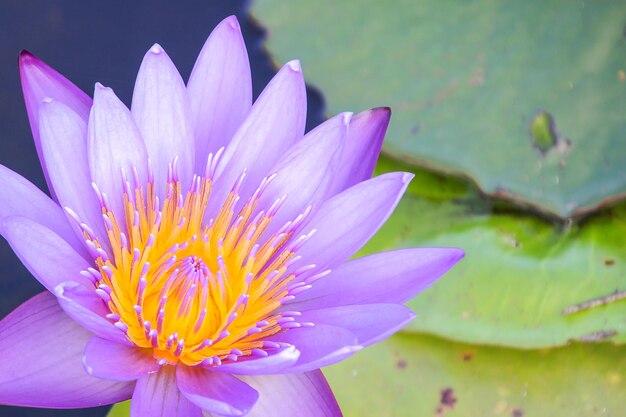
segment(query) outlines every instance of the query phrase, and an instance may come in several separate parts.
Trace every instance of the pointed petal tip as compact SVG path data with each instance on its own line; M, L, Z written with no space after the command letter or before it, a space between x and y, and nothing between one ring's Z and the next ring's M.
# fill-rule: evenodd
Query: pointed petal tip
M22 50L21 52L20 50L18 61L20 66L23 66L34 63L38 61L39 61L37 57L29 51L27 50Z
M231 15L224 19L220 24L228 24L229 27L235 30L239 31L240 29L240 25L236 16L235 15Z
M158 55L164 52L163 48L157 43L156 43L150 48L149 53L156 55Z
M430 248L414 248L417 249L424 249L435 250L440 253L436 256L441 260L445 262L447 266L446 271L450 270L452 268L465 257L465 252L463 249L456 247L432 247Z
M391 117L392 111L390 107L385 106L383 107L379 107L373 108L370 110L373 114L378 116L384 119L386 119L387 123L388 123Z
M440 257L445 259L450 262L450 268L457 263L465 257L465 252L463 249L456 247L431 247L429 249L438 251ZM429 248L421 248L423 249L427 249ZM419 247L415 249L420 249Z
M54 295L58 298L64 297L63 296L65 291L64 284L65 283L62 283L54 287Z
M37 67L44 69L48 68L48 65L44 63L41 59L31 52L27 50L23 50L19 52L18 63L21 70L32 66Z
M301 67L301 63L298 59L287 62L283 68L290 68L292 71L297 72L301 72L302 68Z
M377 123L384 122L388 124L391 117L392 112L390 107L375 107L363 111L358 114L359 118L363 117L367 119L368 123Z
M463 249L454 247L450 247L452 248L447 248L452 252L453 256L452 256L454 263L460 262L459 261L465 257L465 252Z
M105 95L114 94L112 88L105 86L99 82L96 82L94 88L94 101L97 96L101 95Z
M403 172L401 178L403 183L408 185L408 184L415 176L415 174L406 172Z
M35 74L40 71L48 72L52 70L46 64L34 54L27 50L22 50L19 55L18 60L18 65L22 82L27 81Z
M343 112L345 113L341 113L342 119L344 126L349 126L351 120L354 113L352 112Z
M56 297L59 298L66 298L65 294L66 290L70 290L70 291L79 287L82 285L74 281L65 281L60 283L53 288L53 292Z

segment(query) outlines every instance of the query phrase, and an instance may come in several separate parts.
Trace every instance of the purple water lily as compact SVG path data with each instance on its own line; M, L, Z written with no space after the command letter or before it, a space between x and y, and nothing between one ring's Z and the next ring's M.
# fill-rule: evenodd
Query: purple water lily
M247 54L236 18L228 17L213 32L202 49L187 85L161 47L156 44L147 52L138 73L130 111L109 88L96 84L93 100L58 73L29 53L21 54L20 69L28 113L37 148L53 200L19 175L0 165L0 231L29 271L49 290L30 299L0 322L0 403L36 407L83 408L132 399L132 417L271 416L336 416L342 414L319 368L337 362L399 330L415 316L402 304L441 276L463 256L462 250L450 248L402 249L349 260L389 217L412 176L398 171L370 179L390 117L388 108L340 114L304 135L306 107L305 86L298 61L286 63L252 105L250 72Z

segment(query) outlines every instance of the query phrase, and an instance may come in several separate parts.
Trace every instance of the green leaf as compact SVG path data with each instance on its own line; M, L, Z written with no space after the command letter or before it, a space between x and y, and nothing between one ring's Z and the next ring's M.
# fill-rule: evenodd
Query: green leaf
M386 142L386 152L407 162L469 177L486 193L562 218L577 217L626 196L626 41L624 33L626 3L620 0L572 2L557 0L530 2L492 0L431 2L409 0L381 1L321 0L312 2L271 0L255 0L251 12L268 31L268 49L280 64L292 58L301 58L307 81L323 91L330 114L388 104L394 113Z
M130 415L130 401L126 401L126 402L115 404L107 415L107 417L129 417Z
M410 417L414 416L453 417L499 416L506 417L540 417L567 416L586 417L623 415L624 385L626 381L626 356L623 348L605 344L587 345L578 344L564 348L534 351L527 351L460 344L426 336L399 334L383 342L360 351L354 357L324 370L346 417L367 416Z
M618 290L626 290L626 252L623 245L626 232L626 203L570 226L554 224L530 215L524 215L508 210L501 211L482 200L470 189L454 188L456 183L421 172L390 219L362 251L361 255L404 247L429 246L456 246L465 249L466 257L434 285L409 303L419 316L406 328L411 331L430 333L464 342L533 348L562 345L571 340L599 340L616 334L620 342L626 331L626 300L620 300L598 307L568 315L561 314L564 309L588 300L607 296ZM403 168L384 160L379 164L378 173Z

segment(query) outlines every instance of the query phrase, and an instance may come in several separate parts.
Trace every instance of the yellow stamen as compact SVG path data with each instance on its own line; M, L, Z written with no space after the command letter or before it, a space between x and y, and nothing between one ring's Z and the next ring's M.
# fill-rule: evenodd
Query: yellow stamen
M131 191L129 185L124 195L124 223L103 204L102 210L111 251L109 256L98 256L96 260L100 275L97 285L119 327L124 328L129 339L137 346L152 349L154 357L164 363L183 363L190 366L201 364L215 365L247 355L263 353L265 338L283 330L282 322L289 321L276 312L283 298L289 294L288 285L294 278L286 266L296 255L288 245L294 229L289 227L272 236L264 237L275 211L271 209L266 212L257 210L260 192L255 193L237 214L234 209L239 199L237 185L230 193L214 221L204 222L212 186L212 179L196 177L189 192L183 194L180 182L170 177L164 199L160 204L152 181L144 189L140 185ZM102 244L94 237L88 236L96 248Z

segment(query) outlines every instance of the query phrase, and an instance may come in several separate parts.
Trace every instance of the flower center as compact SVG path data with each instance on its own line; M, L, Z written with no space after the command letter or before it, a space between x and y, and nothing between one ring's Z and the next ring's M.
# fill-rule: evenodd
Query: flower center
M278 308L302 285L293 283L299 272L288 273L288 266L297 260L296 250L308 236L292 237L308 211L297 217L271 236L266 236L268 226L283 200L279 199L265 211L258 208L259 199L270 179L265 179L236 215L235 206L239 199L238 190L244 175L235 184L215 218L205 221L205 215L213 182L210 168L204 176L195 176L190 189L184 194L174 168L170 170L162 203L155 192L154 178L150 178L145 190L136 181L133 188L125 178L124 209L123 217L112 212L107 202L107 196L98 192L108 241L100 242L86 225L82 226L97 268L89 269L98 293L110 309L109 319L137 346L152 349L154 357L161 363L214 366L246 356L264 356L281 345L264 339L283 330L312 324L296 322L297 312L277 313Z

